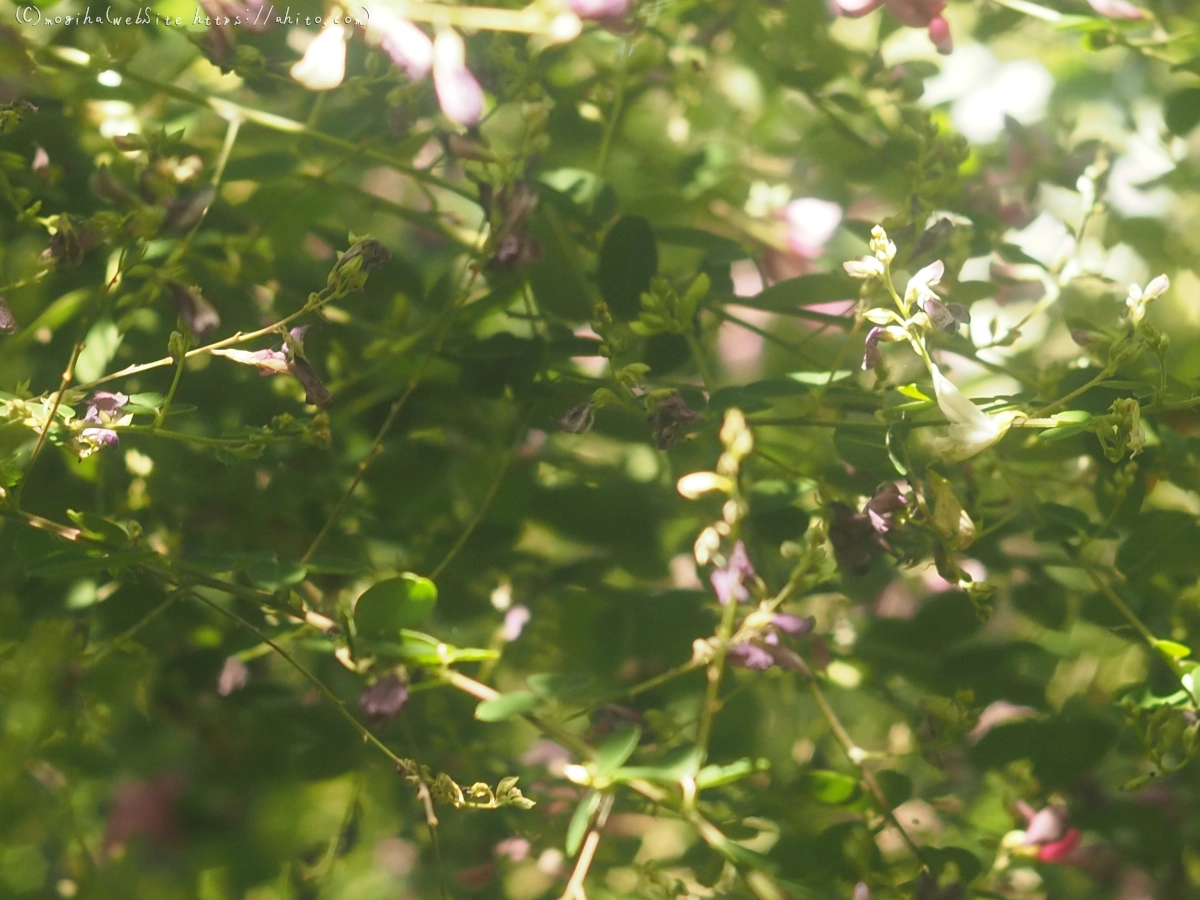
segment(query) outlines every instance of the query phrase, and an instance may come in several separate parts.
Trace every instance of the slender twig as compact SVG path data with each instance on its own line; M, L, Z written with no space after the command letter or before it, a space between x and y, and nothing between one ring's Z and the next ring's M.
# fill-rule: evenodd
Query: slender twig
M528 424L533 412L523 418L518 426L516 436L493 478L488 490L468 524L454 544L434 569L429 576L430 580L436 582L440 575L466 543L483 518L500 487L507 472L521 447L525 442Z
M19 506L20 496L46 440L65 393L74 375L74 370L81 352L85 346L85 341L81 340L76 342L67 366L62 374L60 384L56 392L44 426L39 433L37 440L25 469L24 476L14 490L14 502Z
M1112 366L1107 366L1085 384L1038 410L1033 416L1038 417L1044 417L1048 413L1062 406L1091 389L1110 377L1114 371Z
M157 431L164 421L178 389L183 373L186 360L186 351L179 354L171 384L167 394L155 415L152 430Z
M179 600L179 592L171 592L164 601L153 608L134 624L117 636L111 639L92 656L86 659L86 665L93 666L98 664L129 641L143 629L157 619Z
M418 797L424 805L426 822L439 881L439 887L442 900L449 900L450 896L444 870L438 829L439 821L434 808L431 788L425 776L420 749L411 723L407 717L402 717L402 726L415 766L415 774L419 783Z
M832 708L820 687L815 676L809 673L808 682L812 694L822 714L847 757L858 770L882 815L896 829L914 857L926 869L930 868L922 850L898 819L879 784L865 764L866 754L853 740Z
M410 398L420 383L429 366L441 350L457 314L470 298L472 289L482 269L477 265L468 265L469 275L459 297L447 312L431 347L418 364L400 397L394 401L368 449L366 456L359 463L350 484L344 491L314 539L301 558L300 564L305 565L310 560L341 515L375 458L382 450L383 442Z
M213 610L226 617L253 634L272 649L303 677L336 708L338 712L360 736L364 741L372 745L394 764L407 771L407 767L402 759L351 714L342 701L325 683L306 668L293 654L280 644L269 637L259 628L235 612L205 597L195 590L185 586L179 586L179 590Z
M606 823L614 802L614 795L608 793L603 795L593 826L587 833L574 869L560 900L586 900L586 895L583 889L583 883L589 870L601 837L601 833Z
M126 67L120 70L124 77L177 99L194 105L208 107L225 119L237 118L279 132L301 135L314 142L345 151L357 152L361 149L351 141L311 129L300 122L185 88L133 71ZM377 150L363 149L361 155L392 167L405 174L474 201L476 197L464 187L414 167L409 163ZM59 61L83 68L91 67L92 61L89 55L75 48L61 47L49 47L45 50Z
M707 685L696 736L696 746L699 750L701 765L706 757L713 719L720 706L719 691L725 665L729 640L732 635L738 605L731 600L725 606L717 633L716 645L707 669Z
M1154 653L1159 656L1168 667L1195 704L1196 698L1185 679L1186 674L1178 660L1164 649L1157 638L1107 581L1099 575L1096 569L1077 552L1073 554L1074 563L1085 573L1095 586L1134 629Z

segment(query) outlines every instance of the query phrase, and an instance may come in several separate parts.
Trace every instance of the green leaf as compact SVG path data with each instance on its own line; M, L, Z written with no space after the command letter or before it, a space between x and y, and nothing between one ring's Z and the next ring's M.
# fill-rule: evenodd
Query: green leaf
M912 796L913 784L909 777L898 771L885 769L875 773L875 778L888 802L889 808L893 809L905 802Z
M67 510L67 515L80 529L88 539L116 548L120 548L128 546L130 542L130 536L125 526L117 522L89 513L72 510Z
M75 368L75 375L79 382L85 383L94 381L101 377L120 344L122 337L115 323L111 319L104 318L97 321L88 332L85 338L85 345L78 358Z
M300 583L307 577L307 567L291 562L280 562L273 558L260 558L251 562L246 569L247 578L257 587L272 592L276 592Z
M801 371L789 373L788 377L795 381L808 385L821 387L847 378L854 374L856 370L836 370L832 372L826 371Z
M932 403L934 399L929 397L914 383L897 387L896 390L903 395L916 400Z
M128 403L122 408L122 412L137 415L155 414L165 399L160 393L144 392L130 395Z
M1164 107L1164 118L1167 128L1174 134L1182 136L1191 132L1200 121L1200 87L1189 87L1177 91L1169 95L1166 99Z
M661 229L657 234L660 243L695 248L703 251L707 260L718 263L728 263L747 258L752 255L738 243L728 238L699 229L682 227Z
M641 728L635 725L625 725L613 732L599 749L593 763L595 772L598 777L607 777L616 769L626 762L638 746L642 733Z
M1164 574L1181 575L1193 575L1200 571L1200 558L1195 551L1200 545L1200 527L1193 516L1177 510L1152 510L1139 514L1133 521L1129 535L1119 548L1116 557L1117 568L1128 576Z
M754 296L736 299L739 305L771 311L785 311L791 308L809 306L858 298L861 282L842 273L831 272L800 276L775 283Z
M769 770L769 762L764 759L742 759L726 765L710 764L701 769L696 775L695 782L697 790L703 790L730 784L756 773Z
M538 673L527 676L526 681L532 691L542 697L556 699L567 702L585 702L596 695L596 681L591 675L565 675L550 673Z
M619 768L612 773L611 780L617 782L626 782L637 779L642 779L667 784L678 784L684 777L694 777L699 769L700 751L694 747L679 749L667 759L658 765Z
M487 722L500 722L519 715L533 711L540 704L537 696L527 691L517 691L503 694L495 698L480 702L475 709L475 718L480 721Z
M649 290L651 280L658 270L658 254L654 232L647 220L637 216L625 216L617 221L608 232L600 250L597 278L601 293L615 319L627 321L637 318L641 305L641 294Z
M947 865L953 865L957 872L957 879L964 884L969 884L979 875L983 868L983 864L976 855L961 847L950 846L941 848L923 847L923 854L928 860L936 875L940 877L945 871Z
M845 805L858 797L860 792L858 781L854 778L837 772L826 770L811 770L804 776L804 784L806 791L819 802L830 805Z
M25 568L28 575L53 579L78 577L84 575L107 571L116 571L153 558L158 555L150 548L127 550L110 553L85 552L78 548L70 548L42 558L27 564Z
M1183 659L1190 655L1191 651L1187 646L1176 642L1164 639L1157 639L1154 643L1156 648L1161 652L1170 657L1177 660Z
M565 843L565 852L568 857L574 857L579 851L592 819L601 801L601 794L597 792L591 792L580 801L575 810L568 826Z
M400 630L420 625L431 613L437 599L436 586L426 578L410 573L405 573L400 576L376 583L359 597L354 607L354 621L359 635L369 637L385 637L397 634Z

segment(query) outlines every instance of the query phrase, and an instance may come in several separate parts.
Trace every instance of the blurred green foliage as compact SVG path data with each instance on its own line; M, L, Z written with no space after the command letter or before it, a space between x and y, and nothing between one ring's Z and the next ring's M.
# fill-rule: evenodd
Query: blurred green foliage
M495 7L412 2L353 10L302 3L302 16L363 15L361 24L324 27L232 0L99 6L0 3L0 898L566 898L1187 898L1200 891L1195 648L1200 632L1200 192L1200 6L1190 0L1056 2L897 0L861 18L812 0L540 1Z

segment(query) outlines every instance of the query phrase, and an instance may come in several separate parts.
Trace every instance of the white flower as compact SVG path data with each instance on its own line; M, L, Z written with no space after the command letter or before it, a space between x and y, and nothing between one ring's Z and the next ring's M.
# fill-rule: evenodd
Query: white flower
M944 265L942 261L938 260L920 270L907 283L905 294L905 305L911 308L914 302L922 302L936 296L930 286L938 284L944 273Z
M713 472L695 472L680 478L677 483L677 490L685 498L694 500L706 493L713 491L718 491L728 494L733 490L733 482L728 478Z
M957 387L944 376L936 365L931 365L931 372L939 408L950 423L947 428L933 429L932 446L934 452L949 462L959 462L975 455L1000 440L1011 424L1016 413L1009 413L1002 416L989 416L959 391Z
M345 74L346 44L345 34L342 26L332 22L325 26L315 39L310 43L302 58L290 68L291 77L310 90L319 91L330 90L341 84Z
M1128 309L1128 318L1131 324L1138 325L1144 318L1147 304L1162 295L1169 287L1169 280L1166 275L1159 275L1148 283L1144 290L1135 284L1130 285L1126 302Z
M884 264L878 259L874 257L864 257L848 261L842 264L847 274L854 278L866 279L880 277L885 273Z
M461 37L452 29L445 29L438 32L434 45L433 73L435 88L442 111L451 120L460 125L474 126L481 120L483 109L483 94L480 85L465 64L465 48Z
M895 244L888 239L886 232L882 226L877 225L872 228L871 239L869 245L872 252L881 263L889 263L894 259L897 249Z

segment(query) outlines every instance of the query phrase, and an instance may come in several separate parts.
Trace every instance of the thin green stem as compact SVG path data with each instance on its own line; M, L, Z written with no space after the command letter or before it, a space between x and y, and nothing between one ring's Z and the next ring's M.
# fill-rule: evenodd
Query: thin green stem
M74 371L81 352L85 346L85 340L79 340L75 344L67 366L62 375L59 386L56 392L44 426L40 431L29 460L26 465L24 475L13 491L13 504L19 506L24 486L27 482L38 457L45 443L50 429L53 425L55 417L61 405L63 397L74 375ZM83 329L87 324L86 319L82 324Z
M703 351L695 337L690 332L685 334L686 341L691 355L699 373L701 380L706 392L710 392L714 389L715 383L708 369L704 356Z
M889 823L895 828L914 857L924 869L930 868L922 850L898 819L879 784L865 764L866 754L852 739L840 719L832 708L820 687L815 676L809 676L808 682L812 696L838 742L849 760L858 770L862 779L872 796L879 811Z
M170 387L162 405L156 413L152 430L157 431L161 426L166 417L180 383L186 360L186 351L179 355Z
M737 611L737 603L731 599L724 607L717 633L713 656L707 666L707 687L697 730L696 745L699 751L701 766L706 758L713 720L720 706L719 691L725 665L729 641L733 633L735 619Z
M500 487L508 470L525 440L530 416L524 416L519 424L516 437L511 444L486 493L468 524L454 544L430 574L429 579L435 583L440 575L466 543L483 518Z
M345 489L328 517L300 560L301 565L306 565L318 549L338 519L365 476L375 457L381 452L384 440L422 379L429 366L441 350L456 316L468 300L482 267L472 264L469 268L470 275L458 299L448 311L431 347L418 364L401 395L391 406L388 413L376 434L364 458L358 465L349 486Z
M86 659L86 664L90 667L98 664L133 638L146 627L156 620L177 602L180 594L176 591L171 593L164 601L153 608L134 624L117 636L111 639L92 656Z
M184 355L185 360L193 357L251 341L270 334L278 334L294 321L312 312L316 311L333 300L333 295L327 296L322 292L321 299L315 303L307 304L299 310L265 327L249 332L238 332L227 338L187 351ZM133 365L80 386L81 389L89 389L102 384L173 364L176 360L171 355L146 363Z
M1045 417L1048 413L1062 406L1091 389L1110 377L1114 373L1111 364L1103 369L1085 384L1056 400L1034 413L1035 418Z
M1192 701L1196 703L1196 697L1184 679L1185 673L1178 660L1164 649L1160 642L1115 590L1077 551L1073 556L1074 563L1085 573L1095 586L1136 631L1155 654L1159 656L1172 672Z
M422 757L416 736L408 717L401 717L401 723L415 766L415 773L420 785L419 795L425 807L427 829L429 834L436 868L438 874L440 894L443 900L449 900L450 896L442 858L438 828L439 822L433 805L431 789L424 774L424 768L421 761Z
M351 714L342 701L328 686L311 672L284 647L269 637L253 624L235 612L205 597L196 591L180 585L179 589L192 598L229 619L254 635L273 650L301 675L334 706L338 712L360 736L365 741L377 749L394 764L406 769L403 759L396 754Z
M606 121L596 162L596 175L598 180L603 181L612 143L623 108L629 44L628 40L622 40L619 47L616 73L614 79L614 93L612 105ZM600 191L595 190L592 199L593 210Z
M209 108L225 119L237 118L279 132L300 135L314 142L345 151L357 152L361 149L350 141L309 128L300 122L178 86L131 70L126 67L121 70L123 77L190 104ZM388 165L413 178L436 186L473 201L477 199L471 192L459 185L414 167L409 163L376 150L362 149L362 153L365 157ZM45 50L58 61L83 68L91 68L91 57L75 48L49 47Z

